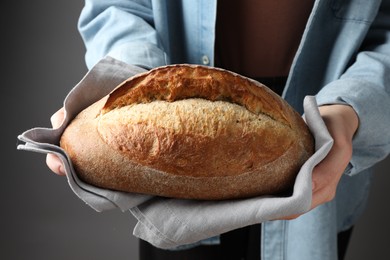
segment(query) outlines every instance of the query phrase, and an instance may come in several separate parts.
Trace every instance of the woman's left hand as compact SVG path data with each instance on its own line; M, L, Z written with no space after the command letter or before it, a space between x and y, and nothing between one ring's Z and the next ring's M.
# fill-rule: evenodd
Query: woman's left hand
M327 127L330 134L334 140L334 143L329 153L314 169L312 175L312 202L310 210L322 204L333 200L336 194L337 186L352 156L352 140L354 135L358 128L359 120L357 115L353 108L347 105L327 105L319 107L319 111ZM290 220L298 217L301 215L293 215L282 218L284 220Z

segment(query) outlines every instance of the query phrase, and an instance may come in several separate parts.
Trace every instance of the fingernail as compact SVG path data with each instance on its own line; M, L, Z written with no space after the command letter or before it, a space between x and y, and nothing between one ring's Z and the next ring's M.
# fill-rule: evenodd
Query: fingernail
M65 175L65 171L63 165L61 164L58 168L60 176L61 175Z

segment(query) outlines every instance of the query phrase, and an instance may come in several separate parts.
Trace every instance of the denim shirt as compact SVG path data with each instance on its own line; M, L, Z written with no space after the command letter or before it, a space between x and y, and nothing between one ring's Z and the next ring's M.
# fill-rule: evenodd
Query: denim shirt
M322 205L298 218L290 221L270 221L262 224L262 260L288 259L293 260L337 259L337 232L347 229L354 224L364 208L369 190L372 167L378 162L386 158L390 150L390 77L390 0L313 0L315 2L299 47L290 70L283 96L298 112L303 112L303 98L307 95L315 95L319 105L330 104L347 104L353 107L359 117L359 128L353 139L353 156L338 187L336 198L332 201ZM108 55L125 62L147 68L176 63L189 63L213 66L217 0L132 0L105 1L101 0L87 0L81 13L78 26L86 47L86 62L89 69L104 56Z

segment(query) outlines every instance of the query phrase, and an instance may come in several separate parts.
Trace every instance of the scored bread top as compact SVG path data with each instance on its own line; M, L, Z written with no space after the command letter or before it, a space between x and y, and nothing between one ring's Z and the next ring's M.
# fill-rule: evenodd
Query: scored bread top
M194 65L178 64L180 65L172 65L155 69L131 79L122 84L114 91L110 94L102 111L103 114L113 109L124 106L139 103L149 103L156 100L174 101L191 98L200 98L212 101L223 101L238 104L244 107L253 113L259 115L260 113L268 116L291 127L291 120L283 100L276 94L262 84L228 71L220 69Z

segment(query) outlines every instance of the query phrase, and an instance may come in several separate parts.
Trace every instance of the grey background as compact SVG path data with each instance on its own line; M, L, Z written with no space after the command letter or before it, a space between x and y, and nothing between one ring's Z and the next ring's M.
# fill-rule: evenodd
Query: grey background
M84 61L84 48L76 27L78 17L84 1L37 1L9 2L1 17L2 47L2 94L0 103L2 114L1 132L3 149L0 189L1 206L0 259L137 259L137 239L131 236L135 221L131 214L114 211L98 213L91 209L75 196L69 188L64 177L59 177L49 171L45 164L45 155L16 150L16 136L29 128L37 126L50 127L49 117L61 106L65 96L87 71ZM373 189L368 208L360 220L353 234L347 260L374 259L385 259L388 251L388 234L390 230L389 196L386 192L390 178L389 170L390 162L389 158L378 165Z

